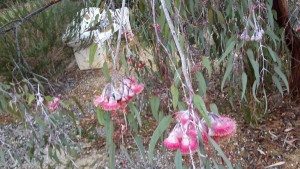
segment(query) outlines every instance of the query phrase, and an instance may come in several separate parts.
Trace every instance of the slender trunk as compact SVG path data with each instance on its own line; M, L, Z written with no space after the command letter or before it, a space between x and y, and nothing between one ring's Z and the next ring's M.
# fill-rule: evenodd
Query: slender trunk
M285 28L285 39L287 46L291 53L292 58L291 59L291 67L290 84L290 88L292 92L293 96L299 96L300 94L300 39L296 36L294 31L293 30L289 21L289 16L288 1L286 0L273 0L273 9L276 10L277 14L277 22L279 26Z

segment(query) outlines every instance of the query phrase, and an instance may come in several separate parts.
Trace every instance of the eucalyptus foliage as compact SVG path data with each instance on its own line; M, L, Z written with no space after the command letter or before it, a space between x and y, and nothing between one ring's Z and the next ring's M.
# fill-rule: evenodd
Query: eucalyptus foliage
M125 3L130 9L130 18L135 40L129 44L115 37L107 44L115 50L119 45L124 46L118 51L121 63L116 63L126 70L126 75L134 73L147 85L144 95L128 105L129 111L124 118L128 125L130 134L133 138L140 155L145 161L145 166L155 167L155 150L160 149L159 144L172 121L170 114L179 110L183 110L192 105L199 111L199 116L203 117L208 124L210 124L207 112L226 113L218 109L216 104L211 102L208 108L206 97L211 87L209 81L216 81L220 92L228 93L233 107L238 106L233 103L241 103L246 118L256 121L254 115L260 116L268 111L268 95L276 89L282 95L289 92L289 87L287 75L289 71L289 60L284 42L284 30L279 28L276 22L276 13L272 8L272 0L245 1L219 0L208 1L186 0L146 0L135 0ZM63 1L20 27L20 33L18 39L21 45L21 51L16 51L16 38L12 32L0 36L1 71L18 80L25 78L27 90L22 86L20 91L12 92L10 85L4 85L0 88L2 93L0 98L2 111L8 112L20 118L30 127L25 112L30 112L39 114L33 118L39 128L55 128L54 114L49 117L29 106L35 101L38 101L37 94L38 81L33 85L18 67L24 67L28 70L45 75L49 70L49 63L56 67L56 63L49 54L51 50L61 49L61 33L66 27L63 23L67 23L83 6L71 1ZM110 168L114 168L116 149L119 145L126 155L131 156L123 146L114 143L113 136L114 130L118 127L111 119L112 114L97 108L96 116L100 125L104 125L107 137L106 139ZM62 133L54 130L39 130L31 129L37 136L31 143L41 143L41 147L47 145L54 149L71 148L67 142L73 140L68 135L63 134L63 138L59 137ZM39 0L32 3L17 5L5 9L0 17L0 27L25 15L42 4ZM143 118L151 114L157 125L149 141L149 145L145 146L139 132L146 122ZM193 161L192 166L199 165L209 168L220 167L220 160L216 158L207 158L203 144L198 153L200 163L194 163L192 154L190 157ZM101 11L112 9L121 8L123 1L96 1L84 1L86 6L98 6ZM142 69L135 65L133 69L127 63L128 58L135 59L138 64L142 59L140 54L149 52L154 57L148 60L149 64ZM228 168L234 167L216 142L209 138L209 142L216 152L214 157L220 157ZM182 155L179 151L174 154L174 161L176 168L183 168ZM113 79L106 63L102 69L104 75L109 82ZM39 142L42 137L48 137L52 135L58 138L49 143ZM28 157L42 160L34 146ZM92 63L96 47L92 46L89 58ZM166 90L156 92L157 85ZM55 154L51 150L53 159L57 159ZM112 51L109 56L117 57ZM7 159L9 155L5 154L3 159ZM62 139L70 139L62 143ZM59 55L59 61L64 59Z

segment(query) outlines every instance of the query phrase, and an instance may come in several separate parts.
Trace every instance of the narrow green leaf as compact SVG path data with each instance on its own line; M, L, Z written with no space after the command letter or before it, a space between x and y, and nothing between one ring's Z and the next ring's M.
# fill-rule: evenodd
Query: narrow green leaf
M273 75L272 77L273 83L274 83L281 94L283 97L283 89L281 84L279 80L276 76L277 75Z
M207 110L204 102L201 96L198 95L194 95L193 100L194 103L196 107L206 122L206 123L210 125L210 121L208 117Z
M109 113L106 113L104 116L105 125L106 137L106 144L108 149L109 159L109 168L115 168L115 152L116 146L113 141L113 137L114 127L112 122L111 122Z
M212 25L214 21L214 14L212 9L210 7L208 10L208 21L210 25Z
M151 97L150 101L150 105L152 114L157 121L159 121L159 117L158 112L160 104L160 99L156 96L152 96L154 97Z
M145 162L146 159L146 155L145 146L144 148L142 140L139 136L135 136L134 139L137 146L142 157Z
M257 80L255 80L252 87L252 92L254 99L258 102L260 102L256 96L256 91L259 85L259 81Z
M97 8L100 4L101 0L97 0L96 5Z
M267 47L271 57L275 63L276 61L277 63L278 58L277 54L268 46L269 47Z
M247 85L247 75L244 71L242 74L242 91L241 100L244 98Z
M97 119L100 125L104 125L105 123L104 114L106 113L104 111L98 108L96 108L96 111Z
M287 90L289 94L289 86L288 81L286 77L278 66L275 66L274 69L276 73L277 73L284 83L287 89Z
M213 145L213 146L215 149L223 159L228 168L229 169L233 169L233 167L230 161L226 156L223 151L222 151L220 147L214 140L209 137L210 138L208 138L211 145Z
M220 60L218 62L219 65L231 51L232 52L235 46L236 42L235 38L232 38L228 40L228 46L227 46L225 51L221 56Z
M178 104L179 96L179 92L176 86L174 85L172 85L171 88L172 100L173 108L176 109Z
M203 56L202 59L203 57L202 61L203 65L207 70L209 77L211 77L212 72L212 68L210 59L207 57Z
M93 64L95 55L97 50L98 46L96 43L92 43L90 46L89 53L89 65L91 66Z
M221 89L223 92L223 90L225 83L226 80L230 75L233 68L233 55L231 55L228 60L226 70L223 78L221 84Z
M206 83L206 81L202 73L201 72L197 72L196 74L196 78L198 82L198 87L200 91L199 91L201 96L204 96L206 93L207 88Z
M175 156L175 163L176 169L183 169L182 162L182 155L180 151L178 149Z
M108 66L107 62L105 61L102 68L102 72L104 75L107 81L110 81L111 79Z
M211 103L210 106L211 113L212 112L216 114L219 114L217 106L215 103Z
M29 94L28 97L28 101L27 99L28 105L32 105L31 104L34 100L35 99L35 95L33 94Z
M149 145L148 154L148 158L150 161L151 164L153 159L154 154L154 150L157 142L160 137L161 137L163 133L168 127L171 122L172 118L170 115L169 116L165 116L160 122L158 126L155 130L152 136L151 137Z
M135 108L134 104L130 103L129 106L131 113L132 111L134 115L135 113L135 118L136 118L140 127L142 126L142 122L141 118L140 113L136 107Z
M254 73L257 81L258 79L258 82L260 78L259 71L259 63L255 60L253 52L251 49L248 49L247 52L247 54L251 64L254 71Z
M120 148L123 153L128 161L129 161L132 166L134 165L133 161L130 156L126 148L122 145L120 145Z

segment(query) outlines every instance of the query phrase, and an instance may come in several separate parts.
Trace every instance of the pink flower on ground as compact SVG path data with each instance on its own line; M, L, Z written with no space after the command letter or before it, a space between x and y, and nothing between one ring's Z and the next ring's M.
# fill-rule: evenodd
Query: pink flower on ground
M236 130L236 122L232 119L228 117L222 116L216 116L218 117L214 117L212 121L211 127L209 131L209 135L213 136L213 137L218 139L219 138L223 138L230 137L235 134Z
M53 100L49 102L48 107L48 108L50 111L54 111L58 109L60 104L60 98L58 97L54 97L54 99Z
M193 153L197 150L199 145L198 144L197 138L191 137L187 135L183 135L180 146L180 150L182 154L186 154Z

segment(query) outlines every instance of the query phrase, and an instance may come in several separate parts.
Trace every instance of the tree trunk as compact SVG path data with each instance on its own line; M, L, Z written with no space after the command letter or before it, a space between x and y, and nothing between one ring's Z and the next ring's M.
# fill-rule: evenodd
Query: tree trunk
M289 16L288 1L286 0L273 0L273 9L276 10L277 14L277 22L279 26L285 28L285 39L287 46L291 53L291 67L290 84L290 88L292 92L292 95L296 97L300 95L300 40L295 34L289 21Z

